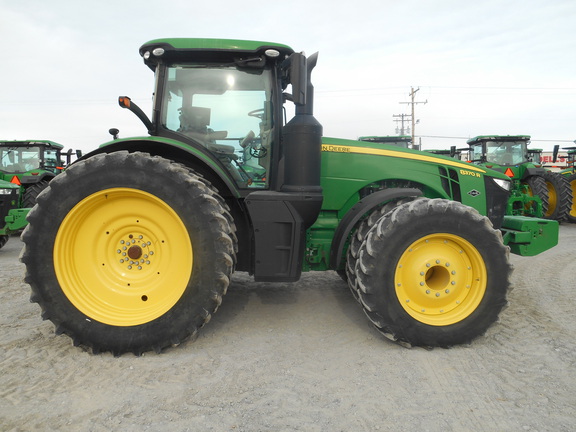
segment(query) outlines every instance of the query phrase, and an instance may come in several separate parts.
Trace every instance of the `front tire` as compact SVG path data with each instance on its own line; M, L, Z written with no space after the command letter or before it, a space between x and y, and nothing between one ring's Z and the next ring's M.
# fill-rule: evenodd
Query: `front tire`
M556 220L561 222L566 220L572 204L572 191L568 179L560 174L553 172L545 172L543 176L548 192L548 206L543 218L547 219Z
M32 208L36 204L37 196L49 185L49 181L43 180L39 182L31 185L27 187L24 193L22 201L22 208Z
M378 330L391 340L407 346L446 347L470 342L482 334L496 321L501 310L507 303L506 298L511 270L508 260L509 250L503 245L500 232L494 229L488 219L473 209L454 201L434 199L419 199L399 206L383 216L369 232L360 249L356 269L359 296L367 316Z
M396 206L413 200L415 198L402 198L402 199L390 201L375 209L367 216L358 223L358 227L351 236L348 249L346 255L346 265L345 269L346 279L350 290L356 300L360 302L358 287L355 269L357 261L359 257L360 248L367 235L370 230L382 216L393 210Z
M569 176L568 176L567 180L569 184L570 189L572 193L572 200L570 210L567 215L567 221L571 223L576 223L576 173Z
M31 300L40 304L43 318L53 321L57 332L69 335L76 345L89 346L94 352L111 351L115 356L129 351L137 355L152 350L158 352L171 345L176 345L197 332L217 309L227 289L235 260L235 240L234 225L226 204L206 181L184 166L162 158L139 153L115 152L93 156L72 166L54 179L28 216L29 223L22 236L25 246L22 259L26 266L26 280L32 287Z
M525 215L530 216L543 217L548 212L549 204L548 188L545 181L542 176L532 175L522 182L527 188L527 194L530 196L536 196L540 198L542 205L542 210L540 215L536 210L537 206L534 201L530 201L526 206L525 211Z

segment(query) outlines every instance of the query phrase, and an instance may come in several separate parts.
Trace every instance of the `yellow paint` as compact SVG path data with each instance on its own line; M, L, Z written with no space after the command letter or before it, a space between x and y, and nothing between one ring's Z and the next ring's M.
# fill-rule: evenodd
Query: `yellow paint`
M124 188L114 188L97 192L80 201L66 216L58 230L53 251L55 272L61 288L67 298L76 308L90 319L114 326L132 326L147 323L165 314L181 299L191 277L193 257L192 246L188 232L181 219L169 205L157 197L141 190Z
M422 323L434 326L447 326L462 321L475 311L485 295L487 284L487 271L483 258L476 248L466 240L456 235L444 233L438 233L423 237L412 244L404 251L396 266L394 286L398 300L406 312L415 319Z
M363 154L394 157L411 160L415 160L429 162L437 164L439 163L445 165L452 166L464 169L468 171L473 171L477 173L486 173L486 171L479 167L472 165L459 162L455 160L441 159L423 154L410 153L384 149L378 149L366 147L362 147L322 144L322 151L327 152L346 153Z

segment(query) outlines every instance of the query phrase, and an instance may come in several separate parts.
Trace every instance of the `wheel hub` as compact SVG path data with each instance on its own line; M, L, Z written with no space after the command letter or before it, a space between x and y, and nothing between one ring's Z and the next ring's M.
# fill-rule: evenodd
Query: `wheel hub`
M144 234L129 234L129 235L120 239L117 245L116 252L121 257L119 261L127 270L141 270L146 266L151 265L154 254L151 241L145 238Z
M483 297L486 281L485 267L477 250L464 239L450 234L435 234L423 238L413 243L402 255L398 263L395 279L396 294L405 311L422 322L431 325L448 325L460 321L472 312Z

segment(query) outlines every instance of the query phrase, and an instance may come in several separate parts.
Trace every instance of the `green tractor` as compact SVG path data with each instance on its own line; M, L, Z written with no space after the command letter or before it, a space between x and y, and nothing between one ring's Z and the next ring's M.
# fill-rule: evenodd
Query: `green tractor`
M303 271L336 271L346 282L373 325L387 338L408 346L444 347L471 342L495 322L507 302L511 269L508 254L534 255L553 247L558 241L558 222L504 215L512 182L504 174L454 159L378 143L323 137L323 128L313 115L314 88L310 79L318 54L307 57L282 44L252 41L178 38L151 40L139 49L144 62L155 74L154 100L151 119L126 96L119 97L119 104L140 118L150 135L111 140L75 162L51 182L29 214L22 257L33 300L41 305L43 318L53 321L57 334L65 333L78 345L89 347L95 353L109 350L115 355L163 350L196 335L220 305L234 271L248 272L258 282L291 282L299 280ZM287 122L285 106L294 104L294 114Z
M0 190L4 191L2 195L2 203L0 213L0 248L5 244L10 234L16 233L26 225L26 216L30 208L35 205L38 194L47 187L48 183L63 169L64 165L70 163L72 156L71 149L66 153L62 153L63 145L47 140L25 140L23 141L0 141ZM81 156L80 152L76 152L76 156Z
M0 249L7 243L9 236L18 232L24 228L26 224L26 216L28 209L25 210L18 208L20 192L20 186L4 180L0 180Z
M511 136L491 135L487 136L478 136L467 141L470 149L469 160L473 163L502 172L512 179L513 185L506 211L507 215L521 215L556 220L560 222L566 220L572 201L572 192L566 179L557 173L546 170L540 162L539 155L542 151L536 150L531 152L528 148L530 141L530 136L525 135Z
M566 178L569 184L572 194L573 200L570 209L567 216L567 220L572 223L576 223L576 197L576 176L576 169L575 165L576 157L576 147L564 147L563 149L567 150L568 161L567 159L568 168L560 172L561 175Z

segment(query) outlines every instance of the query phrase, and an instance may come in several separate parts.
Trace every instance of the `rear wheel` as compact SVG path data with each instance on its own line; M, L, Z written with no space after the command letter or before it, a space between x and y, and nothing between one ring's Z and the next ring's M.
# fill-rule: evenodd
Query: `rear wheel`
M570 210L567 216L567 220L572 223L576 223L576 173L567 177L567 180L569 184L570 189L572 193L572 200Z
M547 172L542 176L546 184L548 195L548 206L544 214L544 218L560 221L565 221L570 211L572 203L572 198L573 194L568 179L560 174L553 172Z
M545 213L548 211L549 203L548 189L545 180L540 176L535 175L529 177L521 183L527 186L527 192L529 196L536 196L540 198L542 205L542 213L538 215L536 203L534 201L530 201L526 206L525 211L526 215L534 216L539 217L544 217Z
M390 339L409 346L447 347L468 342L481 335L496 321L501 310L507 303L506 298L511 270L508 260L509 250L503 245L500 232L494 229L489 220L473 209L454 201L419 199L409 203L403 204L381 217L367 235L360 248L356 271L359 296L366 314L378 330Z
M32 287L32 300L41 304L44 319L49 319L56 325L56 332L68 334L76 344L91 347L94 352L112 351L116 356L128 351L137 354L151 350L159 352L165 347L178 344L201 328L217 309L227 288L234 264L236 243L233 222L225 203L207 182L187 168L162 158L140 153L115 152L110 154L97 155L74 165L50 182L48 191L38 198L37 206L29 213L29 223L22 237L25 244L22 260L26 265L26 280Z
M39 182L29 186L25 190L22 202L22 208L31 208L36 204L37 196L48 186L49 182L45 180Z

